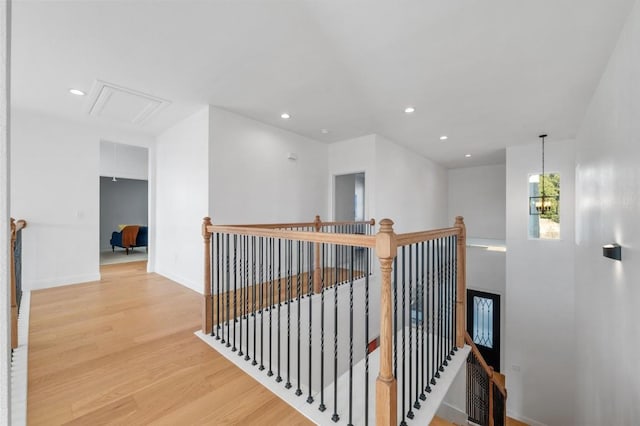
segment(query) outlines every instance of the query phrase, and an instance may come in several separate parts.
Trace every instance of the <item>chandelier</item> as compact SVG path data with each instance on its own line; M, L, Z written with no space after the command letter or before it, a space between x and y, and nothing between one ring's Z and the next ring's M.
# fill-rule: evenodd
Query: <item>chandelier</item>
M542 172L539 176L539 195L531 196L529 198L529 207L530 215L549 215L556 214L558 204L559 196L555 195L547 195L544 182L545 178L545 142L546 134L540 135L542 150Z

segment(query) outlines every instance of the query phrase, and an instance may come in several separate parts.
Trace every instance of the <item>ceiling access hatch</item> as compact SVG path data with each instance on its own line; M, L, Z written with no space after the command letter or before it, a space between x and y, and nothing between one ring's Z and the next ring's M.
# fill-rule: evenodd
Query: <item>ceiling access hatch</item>
M106 118L118 121L141 125L147 121L170 103L169 101L138 91L96 79L90 100L88 113L93 116Z

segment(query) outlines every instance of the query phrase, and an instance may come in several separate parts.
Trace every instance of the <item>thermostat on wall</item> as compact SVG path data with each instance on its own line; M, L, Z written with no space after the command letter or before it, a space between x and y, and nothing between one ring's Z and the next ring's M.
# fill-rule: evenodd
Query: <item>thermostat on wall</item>
M293 161L297 160L297 154L295 153L291 152L287 154L287 158L290 160L294 160Z

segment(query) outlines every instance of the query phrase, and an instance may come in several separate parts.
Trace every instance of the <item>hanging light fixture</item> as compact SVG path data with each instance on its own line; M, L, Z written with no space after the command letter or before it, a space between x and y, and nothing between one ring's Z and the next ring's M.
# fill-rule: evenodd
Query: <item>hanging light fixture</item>
M114 150L113 148L114 157L113 166L114 170L115 170L117 162L117 146L114 142L113 145ZM117 182L117 180L115 174L114 175L112 178L112 182Z
M539 195L529 197L529 205L530 215L548 215L557 213L557 209L559 196L555 195L547 195L546 192L544 183L545 177L545 142L546 134L540 135L542 150L542 172L539 176Z

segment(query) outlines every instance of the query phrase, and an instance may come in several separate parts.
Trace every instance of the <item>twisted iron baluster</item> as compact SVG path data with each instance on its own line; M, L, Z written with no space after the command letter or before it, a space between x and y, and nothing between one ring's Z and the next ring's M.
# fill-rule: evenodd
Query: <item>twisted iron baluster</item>
M320 308L321 312L320 327L321 327L320 340L321 347L320 358L320 400L319 411L323 412L327 409L324 403L324 332L325 310L324 301L325 303L325 265L327 265L326 258L327 254L325 250L325 244L322 244L322 266L323 264L321 279L322 279Z
M314 247L312 243L308 243L308 263L307 272L308 291L307 293L309 305L308 334L309 343L308 354L308 396L306 402L310 404L315 400L312 396L312 297L314 284L313 280L314 276L313 271L313 261L315 258Z
M277 373L276 382L279 383L282 381L280 365L281 365L281 284L282 280L281 275L281 270L282 248L281 246L282 240L278 238L278 283L277 288L278 296L277 311L278 315L277 322Z

